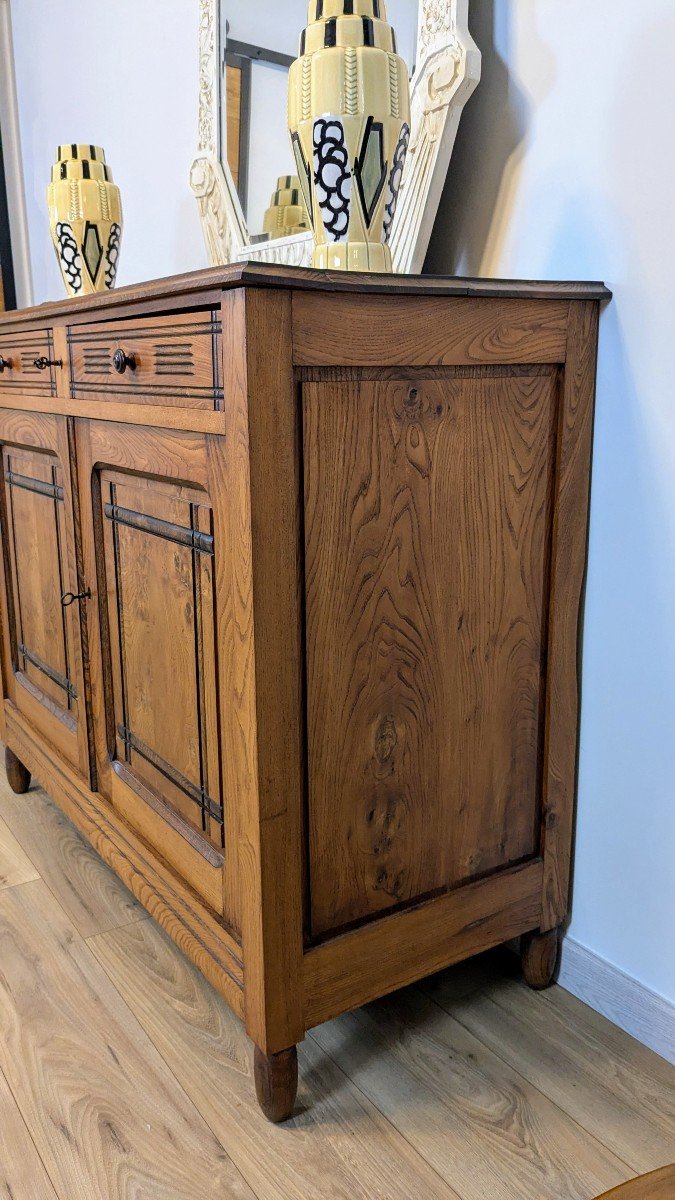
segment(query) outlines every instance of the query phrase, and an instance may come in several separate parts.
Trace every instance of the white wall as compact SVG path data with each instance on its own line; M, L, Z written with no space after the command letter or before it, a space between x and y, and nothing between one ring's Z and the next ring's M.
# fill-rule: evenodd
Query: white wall
M531 278L604 279L616 294L601 323L589 562L585 618L578 825L572 937L670 1001L675 1002L675 392L673 380L675 245L672 214L675 171L673 147L675 8L672 0L642 0L635 4L604 0L472 0L472 32L484 53L483 80L466 111L427 264L433 270Z
M82 0L11 0L16 75L35 303L62 296L63 287L50 237L46 205L46 190L58 143L79 142L101 144L121 191L125 219L118 283L122 285L208 265L196 203L189 187L189 171L196 147L198 79L198 0Z

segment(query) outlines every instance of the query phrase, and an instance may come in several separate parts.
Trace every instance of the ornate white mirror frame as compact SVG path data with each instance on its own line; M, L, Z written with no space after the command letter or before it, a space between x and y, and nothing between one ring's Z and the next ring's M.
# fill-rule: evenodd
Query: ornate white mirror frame
M419 20L415 71L411 83L411 138L391 240L394 271L401 273L421 273L448 169L462 111L480 78L481 56L468 31L468 0L419 0ZM190 183L198 201L208 254L212 265L253 260L308 267L314 243L310 232L252 244L229 165L221 160L220 151L225 144L221 95L222 65L221 41L222 13L226 0L200 0L200 44L198 152L191 169Z

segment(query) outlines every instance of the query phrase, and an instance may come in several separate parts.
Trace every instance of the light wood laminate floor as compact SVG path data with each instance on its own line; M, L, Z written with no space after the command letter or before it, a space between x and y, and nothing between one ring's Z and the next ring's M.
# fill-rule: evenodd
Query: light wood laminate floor
M624 1181L675 1160L675 1070L558 987L536 995L519 982L511 956L501 952L481 957L314 1030L300 1047L300 1084L297 1115L286 1127L270 1127L255 1105L249 1045L241 1024L85 843L40 788L14 797L0 768L0 1198L11 1200L202 1200L206 1197L287 1200L588 1200Z

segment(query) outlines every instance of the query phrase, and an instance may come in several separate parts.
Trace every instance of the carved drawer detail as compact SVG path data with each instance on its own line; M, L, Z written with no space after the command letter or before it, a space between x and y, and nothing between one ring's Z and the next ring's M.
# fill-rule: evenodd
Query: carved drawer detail
M69 327L68 334L71 397L88 399L93 394L104 400L126 395L136 403L169 405L214 410L222 409L223 393L221 371L221 324L219 312L215 310L157 317L140 317L136 320Z
M32 393L56 395L56 367L52 329L12 333L7 331L0 340L0 392Z

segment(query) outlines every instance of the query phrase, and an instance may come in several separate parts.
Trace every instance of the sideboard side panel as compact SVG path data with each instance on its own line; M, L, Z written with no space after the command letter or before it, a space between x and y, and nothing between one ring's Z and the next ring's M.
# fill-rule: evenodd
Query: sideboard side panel
M540 782L549 555L558 383L556 367L507 367L450 370L430 378L425 371L373 379L303 384L305 492L311 932L314 938L534 857L539 852Z
M542 852L544 861L542 930L553 928L563 921L568 913L577 765L579 705L579 630L586 562L599 309L598 302L571 302L565 368L559 423L551 577L542 825Z

